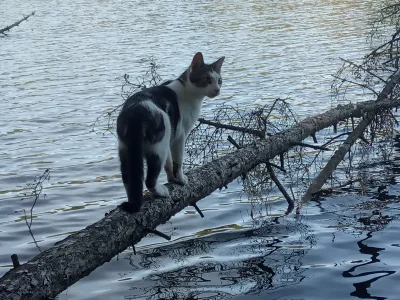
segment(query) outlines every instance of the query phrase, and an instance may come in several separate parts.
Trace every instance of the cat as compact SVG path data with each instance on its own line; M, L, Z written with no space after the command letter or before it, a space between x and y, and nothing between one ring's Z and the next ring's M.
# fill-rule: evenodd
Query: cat
M156 196L169 197L169 192L167 187L158 183L158 177L163 166L169 182L185 185L189 179L183 172L182 164L185 144L187 137L192 129L200 114L202 102L205 97L213 98L219 95L222 84L221 69L225 57L220 58L212 64L205 64L202 53L198 52L194 56L190 65L177 79L168 81L158 86L143 89L129 97L124 104L117 120L117 132L119 144L119 154L122 178L127 195L128 201L122 203L120 207L127 212L132 213L140 211L143 200L144 159L147 164L147 174L145 182L147 189Z

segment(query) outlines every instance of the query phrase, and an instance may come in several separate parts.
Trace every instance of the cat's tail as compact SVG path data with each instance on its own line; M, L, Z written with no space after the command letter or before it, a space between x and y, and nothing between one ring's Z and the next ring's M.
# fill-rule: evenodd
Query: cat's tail
M117 120L117 132L119 140L119 152L121 163L121 167L122 179L127 193L128 201L121 204L120 207L127 212L131 213L139 211L143 201L143 183L144 169L143 164L144 160L143 156L144 122L144 118L149 112L142 106L138 106L133 110L122 111Z

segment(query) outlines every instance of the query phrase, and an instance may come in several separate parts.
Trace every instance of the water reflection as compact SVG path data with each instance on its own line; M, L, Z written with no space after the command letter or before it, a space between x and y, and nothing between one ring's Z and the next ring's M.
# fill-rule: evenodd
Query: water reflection
M369 246L364 242L373 237L372 232L368 232L367 237L357 242L357 246L358 245L362 254L372 255L368 262L358 264L352 267L348 270L343 272L343 277L348 278L369 277L373 276L371 279L353 284L356 290L349 295L359 298L366 299L373 299L380 300L387 299L387 297L369 295L368 290L371 286L371 284L380 279L393 274L397 272L393 271L372 271L364 272L356 274L351 274L358 268L362 268L371 264L381 262L378 258L380 252L385 250L385 248L380 248Z
M211 235L196 239L179 242L161 247L145 250L136 255L131 254L126 257L135 270L148 269L148 275L144 276L143 282L133 281L132 286L133 291L126 299L137 299L141 298L152 299L186 299L192 297L196 299L226 299L233 295L257 294L264 290L275 289L285 286L298 284L306 277L303 273L308 268L303 268L301 260L316 243L315 235L310 232L309 227L298 221L290 222L276 217L273 221L267 221L258 229L224 232ZM135 279L133 274L123 274L122 280Z

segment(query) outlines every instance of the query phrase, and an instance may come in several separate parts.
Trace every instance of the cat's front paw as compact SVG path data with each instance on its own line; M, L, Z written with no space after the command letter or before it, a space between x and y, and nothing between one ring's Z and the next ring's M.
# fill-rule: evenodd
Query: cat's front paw
M164 185L156 185L155 188L150 190L155 196L162 197L169 197L169 192L168 188Z

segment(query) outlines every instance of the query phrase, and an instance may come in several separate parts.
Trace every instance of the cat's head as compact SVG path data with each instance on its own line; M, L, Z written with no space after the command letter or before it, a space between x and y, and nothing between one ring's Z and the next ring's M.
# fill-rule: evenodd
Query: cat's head
M197 93L202 94L210 98L214 98L219 94L222 84L221 70L223 62L225 57L222 57L213 63L211 64L205 64L204 62L202 53L198 51L194 56L191 64L186 72L181 76L184 81L188 88L194 89Z

